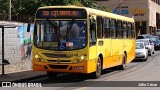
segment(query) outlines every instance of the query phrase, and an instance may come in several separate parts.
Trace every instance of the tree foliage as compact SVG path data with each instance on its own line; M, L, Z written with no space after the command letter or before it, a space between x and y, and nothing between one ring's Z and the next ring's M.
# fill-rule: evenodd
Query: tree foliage
M19 15L24 16L22 15L27 16L34 16L35 13L38 7L47 6L65 5L70 5L83 6L93 8L100 9L105 11L109 11L109 9L105 6L100 5L93 0L11 0L12 2L12 17L19 16ZM0 15L6 16L7 18L8 12L9 0L0 0Z

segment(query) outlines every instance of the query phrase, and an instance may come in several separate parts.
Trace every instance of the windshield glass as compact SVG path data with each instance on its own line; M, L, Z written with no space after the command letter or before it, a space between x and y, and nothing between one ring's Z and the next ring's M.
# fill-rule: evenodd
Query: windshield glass
M34 45L39 48L47 49L52 50L66 50L81 49L85 47L87 43L86 39L87 33L86 25L86 21L81 21L65 20L67 21L61 20L46 20L42 21L42 20L40 21L36 21L34 33Z
M143 43L136 43L136 49L143 49L144 47Z

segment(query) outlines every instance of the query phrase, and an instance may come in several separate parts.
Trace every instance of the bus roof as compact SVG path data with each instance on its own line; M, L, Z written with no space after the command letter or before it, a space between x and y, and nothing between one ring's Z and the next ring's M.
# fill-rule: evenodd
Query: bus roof
M108 12L100 10L90 8L86 7L75 6L73 5L69 5L67 6L50 6L40 7L37 9L41 9L54 8L78 8L85 9L85 10L93 15L98 15L104 17L113 18L114 19L121 20L129 22L134 22L134 19L132 18L127 17L123 16Z

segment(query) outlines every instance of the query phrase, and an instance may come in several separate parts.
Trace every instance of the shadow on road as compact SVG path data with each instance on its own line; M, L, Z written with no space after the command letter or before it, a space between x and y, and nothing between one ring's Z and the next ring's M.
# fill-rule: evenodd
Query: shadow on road
M58 74L57 78L51 79L48 77L46 77L34 80L29 81L27 82L34 83L49 84L59 84L57 85L62 84L73 83L77 83L82 82L88 80L86 81L91 80L94 78L90 75L92 74L76 74L68 73L64 73L62 74ZM102 71L102 75L105 75L112 72L116 71L116 68L110 68Z
M131 62L146 62L142 59L135 59Z

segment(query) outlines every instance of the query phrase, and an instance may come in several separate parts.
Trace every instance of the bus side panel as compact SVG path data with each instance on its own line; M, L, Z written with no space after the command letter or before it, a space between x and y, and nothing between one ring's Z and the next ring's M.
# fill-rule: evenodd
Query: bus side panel
M86 71L90 72L92 72L96 71L96 67L97 57L98 59L96 52L97 54L97 49L96 45L94 46L90 46L89 49L89 55L88 66L87 64L88 70Z
M105 39L104 42L104 48L102 48L106 51L105 52L103 56L103 69L108 68L110 67L111 59L112 61L111 54L111 39Z
M117 44L118 47L116 48L119 48L119 52L118 56L119 54L118 59L118 64L116 65L121 65L123 61L124 49L123 45L124 47L124 40L122 39L118 39Z
M131 62L135 57L135 48L136 46L135 41L136 40L132 39L127 41L129 45L128 44L129 48L128 52L129 54L127 63Z
M106 57L106 53L109 54L110 50L110 42L109 44L110 41L109 40L99 39L98 38L97 49L97 55L98 57L101 53L103 57L102 66L103 69L109 65L110 60L108 60L109 56L107 59L108 54ZM108 42L108 43L107 44L107 42Z
M112 39L111 46L111 48L112 52L111 50L112 54L112 60L111 67L112 67L122 64L122 59L123 53L122 49L123 51L123 40L117 39Z
M127 62L125 63L129 63L134 59L135 55L135 47L134 40L132 39L127 39L125 40L124 41L124 51L128 52L127 53Z

